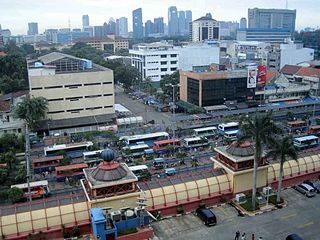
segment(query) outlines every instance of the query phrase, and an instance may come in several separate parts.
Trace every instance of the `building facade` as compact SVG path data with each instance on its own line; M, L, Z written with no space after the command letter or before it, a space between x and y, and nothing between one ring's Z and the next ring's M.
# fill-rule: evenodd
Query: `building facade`
M97 38L99 37L77 39L79 40L76 41L79 42L85 43L90 46L98 50L104 51L115 52L116 52L121 49L129 49L129 43L128 39L120 37L118 37L114 35L108 35L107 37Z
M247 77L248 73L247 70L238 70L234 71L226 71L204 72L199 73L195 72L185 71L180 71L180 99L186 102L202 107L218 105L222 105L227 101L245 102L249 99L253 99L255 92L255 88L247 88Z
M76 58L72 56L60 53L54 52L43 56L38 59L28 63L28 71L30 91L30 95L36 97L45 97L49 102L47 116L50 120L72 119L82 117L88 117L98 115L111 114L115 113L114 106L113 72L110 70L101 66L93 64L88 60Z
M247 28L247 19L244 17L240 19L240 29L243 29Z
M142 79L146 79L147 77L151 78L151 81L156 82L160 81L163 76L167 74L171 74L178 69L178 62L179 58L178 54L179 54L178 50L174 49L173 45L168 43L156 42L158 43L152 43L148 44L146 43L134 45L133 49L129 50L132 66L136 68L141 73Z
M38 23L34 22L30 22L32 23L28 23L28 30L27 34L30 35L34 35L38 34Z
M179 35L179 21L177 9L175 6L170 6L168 10L168 35L171 36L175 36Z
M118 36L126 38L128 38L128 19L126 17L122 17L118 19L117 20Z
M295 29L296 15L296 10L282 9L264 9L254 8L252 9L248 9L248 28L259 29L286 29L290 31L292 33L294 33Z
M89 16L87 15L83 15L82 18L82 25L83 29L86 27L90 26L89 20Z
M185 11L178 11L178 16L179 20L178 18L179 26L179 34L183 36L184 35L188 34L187 28L186 25L186 18Z
M154 33L159 34L164 34L164 22L163 17L158 17L160 18L154 18Z
M143 9L139 8L135 10L134 10L132 14L133 14L133 38L143 38L143 27L142 14L142 10Z
M192 11L190 10L186 10L185 12L186 18L185 17L186 21L186 24L185 22L187 33L191 32L190 31L190 25L192 22Z
M291 34L290 30L286 29L252 29L249 28L245 29L239 29L237 32L237 40L240 41L257 41L262 42L273 43L277 44L284 43L290 39L291 39Z
M201 42L207 40L219 40L219 25L218 21L215 20L208 16L204 16L192 22L191 30L190 35L190 40L193 42Z
M154 23L150 20L148 20L145 24L145 37L148 37L154 33Z

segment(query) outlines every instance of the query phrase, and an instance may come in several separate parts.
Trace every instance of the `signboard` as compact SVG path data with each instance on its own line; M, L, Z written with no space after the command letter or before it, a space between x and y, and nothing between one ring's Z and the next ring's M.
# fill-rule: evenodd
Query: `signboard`
M260 87L264 87L266 85L267 69L265 65L261 66L259 66L258 69L257 84Z
M257 76L258 72L256 67L252 68L248 68L247 86L247 88L256 88L257 83L256 85Z

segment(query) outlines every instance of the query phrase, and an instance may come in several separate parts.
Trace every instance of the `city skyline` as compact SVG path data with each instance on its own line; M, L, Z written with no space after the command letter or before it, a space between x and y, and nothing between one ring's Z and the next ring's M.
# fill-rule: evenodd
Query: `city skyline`
M91 1L79 0L68 2L60 0L53 2L45 1L40 4L33 1L27 0L22 4L17 0L3 0L1 4L0 15L0 23L3 29L8 28L12 31L12 34L27 34L28 22L37 22L39 27L39 32L42 33L46 29L68 27L70 19L71 28L81 28L82 24L82 15L88 14L90 18L90 26L101 25L112 17L115 19L122 17L128 18L129 31L132 31L132 11L137 8L142 7L143 16L143 24L148 20L153 21L154 18L163 17L165 23L168 23L168 7L175 6L180 10L191 10L193 13L193 19L197 19L209 12L213 15L213 18L219 21L235 21L239 22L242 17L247 17L248 8L285 8L286 0L271 0L266 3L260 0L256 0L230 1L224 2L217 0L202 0L195 2L186 2L182 0L176 0L172 1L166 0L161 1L155 0L140 0L130 3L124 0L112 1L114 0L95 0ZM296 29L300 30L306 27L310 27L317 28L316 14L320 10L320 6L316 4L316 0L288 0L288 9L297 9L297 14ZM110 11L110 4L112 4L112 11ZM61 6L64 6L62 10Z

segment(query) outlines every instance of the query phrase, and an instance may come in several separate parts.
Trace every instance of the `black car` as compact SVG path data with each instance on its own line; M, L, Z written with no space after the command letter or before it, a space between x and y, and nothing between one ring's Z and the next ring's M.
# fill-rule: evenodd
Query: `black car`
M210 209L206 208L198 208L196 211L196 215L203 221L205 225L209 226L213 226L217 224L217 220L215 214Z
M296 234L291 234L287 236L286 239L287 240L303 240L301 237Z
M315 189L317 193L320 193L320 182L313 181L307 180L303 182L306 184L307 184Z

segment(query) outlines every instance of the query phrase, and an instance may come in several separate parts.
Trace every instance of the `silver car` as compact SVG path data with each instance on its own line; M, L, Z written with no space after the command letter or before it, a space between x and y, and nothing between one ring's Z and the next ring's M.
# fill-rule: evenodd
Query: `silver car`
M316 192L314 188L307 184L303 184L305 183L298 185L294 188L298 191L308 197L314 197L316 194Z

